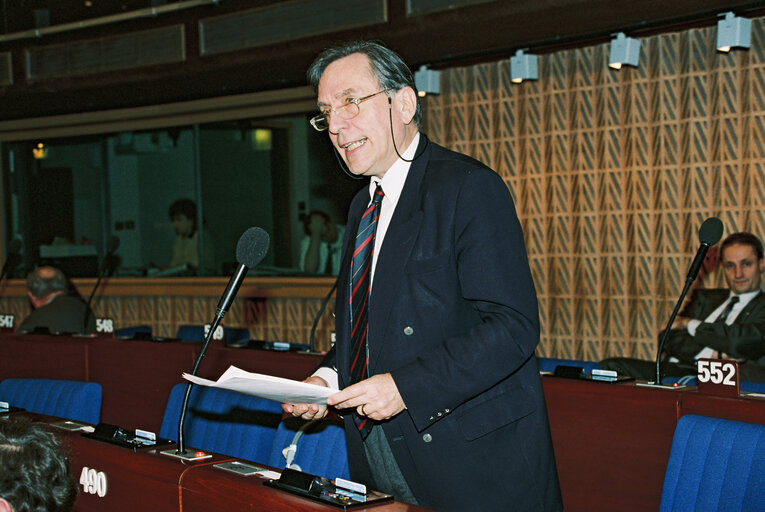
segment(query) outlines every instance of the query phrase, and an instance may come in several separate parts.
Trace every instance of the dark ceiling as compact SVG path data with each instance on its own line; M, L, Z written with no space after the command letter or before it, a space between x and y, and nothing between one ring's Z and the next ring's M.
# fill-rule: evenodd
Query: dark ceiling
M11 51L14 76L14 85L0 87L0 120L155 104L305 85L304 71L318 52L334 43L351 39L379 39L398 52L415 68L421 64L429 64L436 68L454 66L509 57L519 48L528 48L537 53L604 42L615 32L622 31L635 36L714 24L720 12L731 11L752 17L765 13L764 2L736 0L496 0L419 16L406 16L406 0L387 0L387 22L372 26L207 57L198 55L198 20L212 16L281 3L286 0L221 0L214 4L184 9L152 18L145 18L49 35L42 38L8 38L0 41L0 52ZM34 83L27 82L24 73L24 48L87 39L178 23L184 24L188 47L186 60L179 64L147 67L126 72L94 74ZM100 1L96 0L0 0L0 34L13 34L47 24L53 26L167 4L161 0Z

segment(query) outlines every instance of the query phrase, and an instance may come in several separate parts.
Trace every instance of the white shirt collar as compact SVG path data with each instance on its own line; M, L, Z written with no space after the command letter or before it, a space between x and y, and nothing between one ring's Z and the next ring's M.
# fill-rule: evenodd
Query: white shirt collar
M760 293L760 290L755 290L755 291L738 294L733 293L731 290L728 300L734 296L738 296L740 305L748 304L754 297Z
M399 157L386 172L381 179L373 176L370 181L369 188L370 198L372 197L376 188L378 183L381 185L386 198L392 205L396 205L401 194L411 163ZM401 156L407 160L412 160L418 146L421 134L417 132L409 146Z

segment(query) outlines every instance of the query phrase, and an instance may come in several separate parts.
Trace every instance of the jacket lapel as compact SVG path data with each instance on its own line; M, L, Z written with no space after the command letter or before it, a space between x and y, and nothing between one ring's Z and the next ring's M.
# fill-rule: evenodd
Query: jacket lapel
M384 336L392 308L407 264L422 221L421 200L421 186L431 153L429 146L423 151L423 145L428 143L425 135L421 133L421 139L415 154L422 153L411 165L399 200L384 239L376 265L369 310L370 373L374 373L375 367L379 361L378 356L385 341Z
M765 295L760 291L744 308L735 319L734 323L739 323L737 322L743 321L752 313L755 308L765 300Z

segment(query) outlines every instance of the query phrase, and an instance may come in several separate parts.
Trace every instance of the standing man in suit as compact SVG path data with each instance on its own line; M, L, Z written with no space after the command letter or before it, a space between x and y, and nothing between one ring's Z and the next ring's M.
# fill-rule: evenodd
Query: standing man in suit
M747 381L765 381L765 297L761 291L761 276L765 268L762 243L755 235L745 232L731 234L722 242L720 263L729 289L697 289L684 309L676 319L665 344L666 362L662 365L664 375L677 377L696 374L696 361L700 358L732 358L739 359L741 379ZM655 380L655 362L628 358L614 358L601 361L602 368L615 370L619 373L646 380Z
M328 130L332 144L352 175L371 178L369 187L357 193L349 209L336 304L337 343L308 382L340 389L326 401L344 415L351 477L407 502L442 511L509 510L558 511L562 506L544 398L534 351L539 339L538 307L521 229L508 188L498 175L478 161L436 145L419 132L420 106L411 72L398 55L377 43L357 42L324 51L308 70L308 81L317 89L320 114L310 121L317 130ZM328 408L311 404L283 404L284 411L308 419L326 416ZM357 260L371 248L370 266Z

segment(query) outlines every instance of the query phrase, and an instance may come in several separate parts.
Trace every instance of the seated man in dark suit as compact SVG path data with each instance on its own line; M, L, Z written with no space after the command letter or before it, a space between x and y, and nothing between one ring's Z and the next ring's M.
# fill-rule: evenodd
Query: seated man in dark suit
M665 356L662 375L677 377L696 374L696 360L700 358L726 358L739 360L741 379L747 381L765 381L765 295L761 291L761 275L765 268L762 243L756 236L744 232L731 234L722 242L720 263L729 289L697 289L674 323L664 348ZM628 358L614 358L601 361L601 366L638 379L655 381L655 362Z
M84 328L87 306L80 296L76 293L70 293L70 286L69 281L62 271L54 267L44 266L31 271L27 278L27 293L34 310L22 323L17 330L21 333L28 333L34 331L47 331L51 333L95 333L96 325L94 315L89 312L87 316L87 328Z

